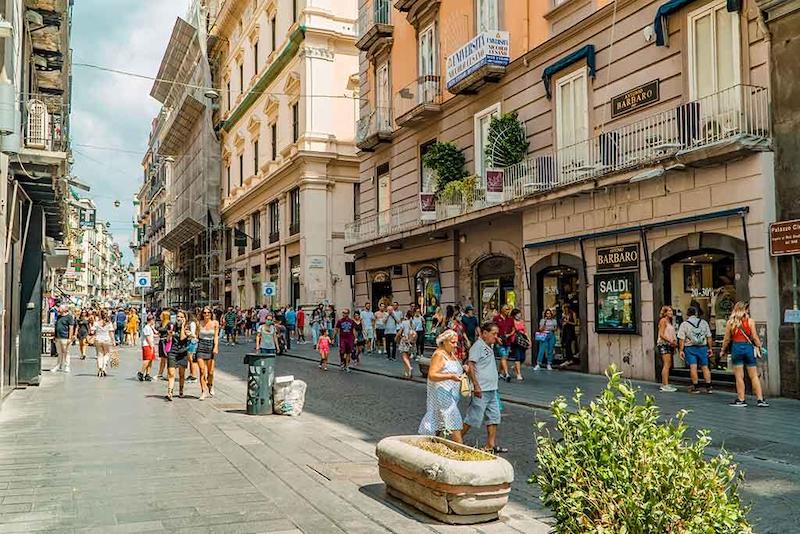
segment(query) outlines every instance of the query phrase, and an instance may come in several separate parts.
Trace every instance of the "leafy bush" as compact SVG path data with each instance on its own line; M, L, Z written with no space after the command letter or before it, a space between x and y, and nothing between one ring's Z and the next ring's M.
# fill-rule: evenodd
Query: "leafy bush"
M725 452L707 459L703 452L712 440L703 430L694 442L684 437L687 427L683 422L685 410L668 422L659 422L659 411L651 397L646 397L644 404L637 404L634 389L621 382L621 374L613 367L607 372L608 384L601 397L587 404L581 404L581 392L577 389L573 398L577 410L570 413L566 399L559 397L550 405L561 439L555 439L539 424L537 457L540 471L528 481L538 484L542 491L541 499L554 513L557 520L556 533L723 533L738 534L752 532L738 494L741 478L730 455Z
M454 144L447 142L436 142L428 148L422 159L423 165L427 168L433 171L436 177L436 189L437 193L442 193L449 182L460 180L467 174L464 169L465 163L465 158L463 154Z
M499 114L491 119L489 129L485 155L489 166L496 167L506 167L520 162L526 157L529 145L523 125L519 122L517 112Z

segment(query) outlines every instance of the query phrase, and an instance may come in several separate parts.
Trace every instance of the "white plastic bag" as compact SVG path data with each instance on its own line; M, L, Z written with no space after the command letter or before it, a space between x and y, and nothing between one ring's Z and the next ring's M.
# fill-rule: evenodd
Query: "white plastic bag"
M304 404L307 385L304 381L298 380L294 380L293 376L276 377L273 388L273 413L280 415L299 416L302 412Z

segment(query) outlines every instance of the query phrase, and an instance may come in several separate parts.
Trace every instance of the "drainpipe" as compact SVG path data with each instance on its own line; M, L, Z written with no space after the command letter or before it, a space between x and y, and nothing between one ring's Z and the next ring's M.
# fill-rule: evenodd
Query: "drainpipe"
M526 68L529 66L529 62L527 54L530 49L530 0L525 0L524 34L523 41L523 49L522 53L523 57L523 63Z

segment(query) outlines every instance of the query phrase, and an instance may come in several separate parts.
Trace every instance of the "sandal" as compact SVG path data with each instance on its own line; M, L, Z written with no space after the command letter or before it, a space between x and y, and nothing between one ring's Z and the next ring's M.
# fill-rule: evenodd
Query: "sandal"
M168 388L166 398L168 401L172 401L173 399L173 390L172 388Z

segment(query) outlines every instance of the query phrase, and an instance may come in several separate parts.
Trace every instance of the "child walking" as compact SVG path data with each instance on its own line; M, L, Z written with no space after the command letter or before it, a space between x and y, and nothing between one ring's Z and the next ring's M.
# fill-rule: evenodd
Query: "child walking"
M331 342L327 329L322 329L320 336L318 340L317 347L320 354L320 359L319 368L323 370L323 371L327 371L327 365Z

